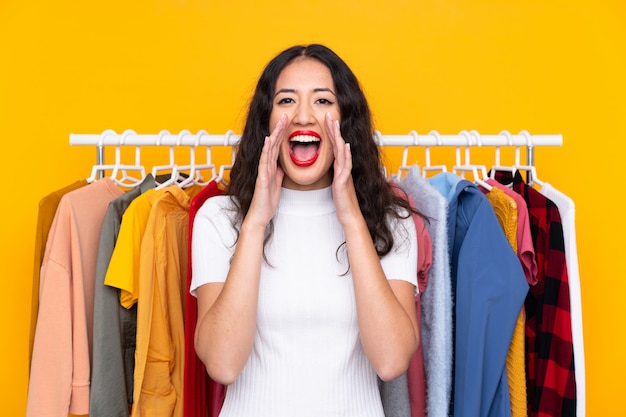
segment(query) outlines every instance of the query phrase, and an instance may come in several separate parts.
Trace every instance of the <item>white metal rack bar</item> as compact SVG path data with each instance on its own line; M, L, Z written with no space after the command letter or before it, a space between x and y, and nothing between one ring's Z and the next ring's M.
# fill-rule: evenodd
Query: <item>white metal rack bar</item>
M468 132L464 131L458 134L440 134L436 131L432 131L426 134L418 134L414 131L404 135L384 135L377 131L374 136L375 139L380 146L422 146L426 147L449 146L505 146L524 147L545 146L562 146L562 134L549 134L531 135L524 131L517 134L511 134L505 131L498 134L492 134L482 135L475 131ZM185 131L178 134L163 131L157 134L138 134L132 131L117 133L113 131L106 131L100 134L70 134L70 145L113 146L218 146L236 146L241 136L229 131L224 134L209 134L205 131L201 131L195 134Z
M530 166L534 166L534 146L562 146L562 134L546 134L532 135L523 130L517 134L512 134L507 131L502 131L498 134L492 134L482 135L475 130L469 131L464 130L457 134L441 134L435 129L426 134L422 134L412 131L405 135L384 135L377 131L373 135L379 146L416 147L475 147L489 146L496 147L526 147L526 163ZM202 129L194 134L187 130L183 130L176 134L163 130L157 134L138 134L132 130L127 130L121 133L110 130L106 130L99 134L70 134L70 145L86 145L97 146L97 164L104 165L104 146L236 146L241 137L230 130L223 134L210 134ZM531 179L529 171L527 179Z

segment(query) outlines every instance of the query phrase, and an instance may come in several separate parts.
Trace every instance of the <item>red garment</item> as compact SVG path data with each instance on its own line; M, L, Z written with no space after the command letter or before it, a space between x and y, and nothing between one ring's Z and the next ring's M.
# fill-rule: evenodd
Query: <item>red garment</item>
M412 417L424 417L426 414L426 382L424 362L423 347L420 339L419 347L410 362L407 372L407 378L409 393L409 397ZM418 331L421 331L421 314L420 295L426 288L428 281L428 273L432 264L432 242L423 220L419 215L413 213L413 218L416 226L418 245L418 283L419 293L415 298L416 313L418 326ZM415 208L415 204L409 196L410 204Z
M216 181L212 181L191 200L189 214L189 238L188 242L189 248L188 252L187 285L185 308L185 357L183 395L184 417L191 417L217 416L222 406L226 387L211 380L207 373L204 365L196 354L194 346L194 334L197 321L197 300L189 291L192 279L191 242L194 218L197 212L204 202L213 196L222 195L224 192Z
M511 173L498 171L495 179L504 184L513 183L513 190L521 194L527 204L538 269L536 285L531 286L525 301L526 321L525 334L526 338L528 405L528 417L569 416L576 416L576 387L573 350L568 272L566 266L564 241L561 218L557 206L538 191L525 184L519 172L512 178Z

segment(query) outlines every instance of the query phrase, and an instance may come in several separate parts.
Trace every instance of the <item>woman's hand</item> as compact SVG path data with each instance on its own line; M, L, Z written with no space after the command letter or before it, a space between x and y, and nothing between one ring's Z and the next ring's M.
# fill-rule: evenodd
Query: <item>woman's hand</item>
M278 206L284 173L282 169L278 164L278 158L280 146L284 139L285 126L287 125L287 115L284 114L279 120L271 134L265 138L265 140L260 157L255 188L249 211L246 219L251 221L263 227L267 225L274 215Z
M345 227L351 222L362 217L352 177L352 156L349 144L345 143L340 131L338 119L333 121L330 113L326 113L325 126L327 134L332 143L335 158L334 163L334 176L332 184L333 197L339 222Z

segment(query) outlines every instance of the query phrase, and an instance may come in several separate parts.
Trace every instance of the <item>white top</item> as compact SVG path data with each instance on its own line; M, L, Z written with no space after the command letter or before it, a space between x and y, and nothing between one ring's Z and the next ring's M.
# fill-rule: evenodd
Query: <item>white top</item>
M274 235L265 248L270 265L262 263L255 342L249 359L236 381L228 387L221 416L289 417L300 416L383 417L383 411L375 373L368 361L360 341L352 277L348 267L345 245L336 251L346 239L336 215L330 188L307 192L282 189L279 209L274 218ZM233 251L236 234L230 222L233 204L228 196L217 196L208 200L197 212L194 222L192 246L193 256L191 294L204 283L225 281ZM416 286L417 268L417 236L411 216L393 227L395 248L380 261L388 279L406 280Z

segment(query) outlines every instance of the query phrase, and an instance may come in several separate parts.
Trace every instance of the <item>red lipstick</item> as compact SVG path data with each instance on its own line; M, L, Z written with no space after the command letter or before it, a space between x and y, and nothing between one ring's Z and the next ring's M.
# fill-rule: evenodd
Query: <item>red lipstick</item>
M292 132L289 136L289 152L292 162L299 167L307 167L312 165L318 158L320 149L321 137L317 132L309 130L299 130Z

